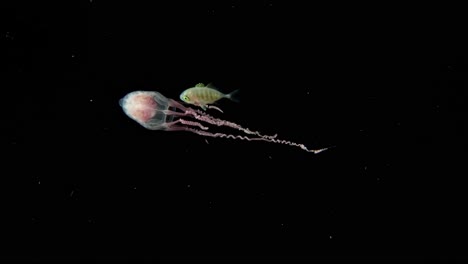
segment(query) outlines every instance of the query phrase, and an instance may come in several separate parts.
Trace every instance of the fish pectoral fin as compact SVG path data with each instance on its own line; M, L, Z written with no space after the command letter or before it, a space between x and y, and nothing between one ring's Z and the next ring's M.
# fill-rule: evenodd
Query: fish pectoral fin
M205 105L199 105L202 109L206 111L207 110L207 106Z

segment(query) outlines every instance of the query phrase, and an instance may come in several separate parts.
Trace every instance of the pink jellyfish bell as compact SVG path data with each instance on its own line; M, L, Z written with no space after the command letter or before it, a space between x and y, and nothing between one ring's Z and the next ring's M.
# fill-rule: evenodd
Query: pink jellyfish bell
M126 95L124 98L120 99L119 104L127 115L144 127L151 130L170 130L171 126L174 129L170 122L173 120L173 116L172 112L176 113L176 108L169 103L179 104L177 102L168 99L159 93L158 92L142 91L136 91Z
M252 131L232 122L212 117L201 110L197 110L184 106L180 103L172 99L167 98L160 93L155 91L135 91L128 94L118 102L128 116L144 127L151 130L182 131L188 131L202 136L238 139L251 141L258 140L294 146L298 147L308 152L319 153L327 149L326 148L315 150L307 149L303 144L299 144L289 141L276 139L276 135L272 136L263 135L256 131ZM214 126L224 126L236 129L250 136L219 133L209 131Z

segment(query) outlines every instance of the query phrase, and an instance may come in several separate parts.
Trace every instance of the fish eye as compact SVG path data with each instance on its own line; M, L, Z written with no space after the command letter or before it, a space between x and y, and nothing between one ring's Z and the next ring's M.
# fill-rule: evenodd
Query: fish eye
M184 96L184 100L189 100L188 96Z

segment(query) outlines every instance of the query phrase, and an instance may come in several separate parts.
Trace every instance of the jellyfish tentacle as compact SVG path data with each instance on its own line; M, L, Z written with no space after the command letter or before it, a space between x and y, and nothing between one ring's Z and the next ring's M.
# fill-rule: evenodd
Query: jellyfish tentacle
M173 125L169 127L168 126L166 130L169 131L187 131L187 127L185 126L181 126Z
M171 130L169 128L173 127L177 124L180 123L184 125L199 127L201 129L206 130L210 129L208 127L204 126L200 123L199 122L191 121L183 119L178 119L178 120L171 122L166 123L165 128L166 126L167 130ZM184 126L177 126L181 128L187 128Z
M237 135L220 133L215 133L209 132L187 127L187 131L189 131L195 133L199 135L212 137L219 138L225 138L238 139L250 141L269 141L266 139L261 137L253 138L246 136Z
M167 115L182 116L186 116L186 114L182 112L178 112L170 110L163 110L160 112L162 112Z
M183 126L179 126L176 124L183 123L179 120L181 119L179 119L172 122L169 122L165 123L164 128L165 126L165 130L173 131L178 130L183 130L180 128L186 128Z
M304 144L300 144L285 140L273 139L269 139L266 141L270 142L282 144L293 146L295 146L299 147L304 150L308 152L312 152L315 154L317 154L328 149L329 148L315 149L317 150L312 149L308 149Z
M183 119L179 119L180 123L184 124L185 125L195 126L200 128L204 130L208 130L209 128L204 126L200 123L198 122L185 120Z
M187 131L190 131L199 135L220 138L225 138L238 139L250 141L264 141L281 144L299 147L300 148L308 152L313 152L311 153L317 154L328 149L328 148L317 149L317 150L312 149L308 149L304 144L300 144L285 140L273 139L266 137L261 137L255 138L244 136L228 134L220 133L213 133L196 129L191 128L187 128Z
M263 135L259 132L257 131L253 131L247 128L245 128L235 123L228 121L216 118L207 114L206 113L189 108L186 112L188 114L192 115L195 119L219 126L225 126L236 129L242 131L247 134L257 135L257 136L266 138L273 139L277 137L277 134L276 134L272 136L267 135Z
M180 103L172 99L170 99L166 98L171 106L176 108L178 109L182 109L180 110L185 111L189 108L187 107L186 107Z

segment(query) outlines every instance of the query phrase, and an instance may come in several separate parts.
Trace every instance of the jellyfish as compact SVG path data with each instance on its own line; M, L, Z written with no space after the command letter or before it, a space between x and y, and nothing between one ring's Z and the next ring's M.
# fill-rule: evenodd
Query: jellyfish
M145 128L151 130L178 131L188 131L206 137L237 139L251 141L262 141L299 147L303 150L317 154L329 148L315 149L309 149L304 145L285 140L276 139L276 134L272 136L264 135L257 131L253 131L233 122L214 117L200 110L187 107L172 99L167 98L160 93L155 91L135 91L129 93L119 100L119 104L123 109L126 115L138 123ZM244 133L244 135L219 133L220 132L212 132L215 126L220 127L228 127Z

